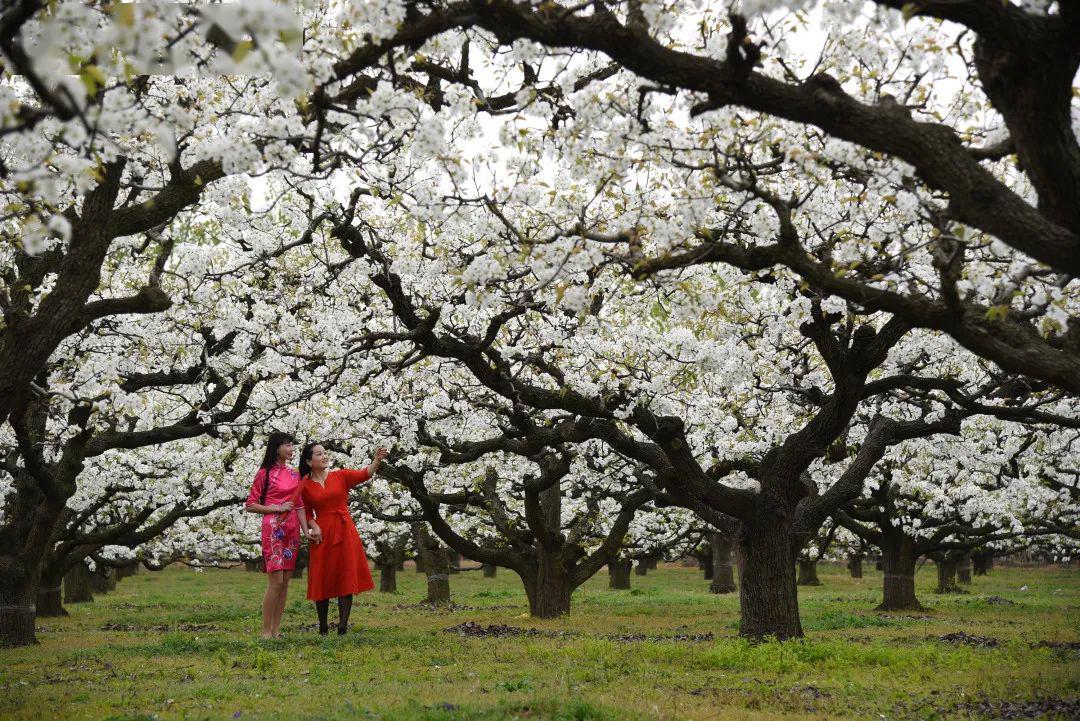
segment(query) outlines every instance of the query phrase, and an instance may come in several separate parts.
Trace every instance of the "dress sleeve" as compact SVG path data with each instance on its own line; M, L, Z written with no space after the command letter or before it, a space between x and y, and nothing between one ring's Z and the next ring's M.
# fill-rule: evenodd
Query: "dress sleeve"
M256 474L247 499L245 503L245 507L260 503L262 496L264 487L266 483L267 473L264 468L260 468Z
M306 478L301 478L299 486L299 492L296 505L297 510L305 510L310 508L310 502L307 496L306 483Z
M359 470L345 469L341 469L340 472L345 482L346 488L351 488L368 480L371 477L366 467Z

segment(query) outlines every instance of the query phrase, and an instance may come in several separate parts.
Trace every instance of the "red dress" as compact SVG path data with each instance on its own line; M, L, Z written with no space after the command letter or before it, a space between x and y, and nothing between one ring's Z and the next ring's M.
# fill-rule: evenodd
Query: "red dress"
M308 477L304 478L301 491L304 506L309 514L313 513L323 535L322 543L310 544L307 599L314 601L358 593L374 589L374 584L363 545L348 509L348 489L369 479L367 468L358 471L343 469L331 471L322 485Z

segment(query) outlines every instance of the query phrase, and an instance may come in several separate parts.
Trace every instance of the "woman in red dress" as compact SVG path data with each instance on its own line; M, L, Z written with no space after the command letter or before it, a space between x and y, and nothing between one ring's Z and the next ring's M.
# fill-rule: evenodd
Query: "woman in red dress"
M319 634L328 633L327 617L330 598L337 597L339 612L338 635L345 635L354 595L372 589L374 585L364 548L348 508L349 489L370 479L377 472L388 451L379 447L369 467L359 470L343 469L328 471L329 456L319 443L309 443L303 448L300 461L301 495L303 507L314 514L315 522L311 522L304 511L298 513L301 526L311 541L309 561L307 598L315 602L319 623Z
M274 432L270 434L263 461L256 475L245 505L245 510L262 515L261 529L262 551L268 583L262 606L263 621L262 638L280 637L280 626L287 596L288 583L295 567L300 540L300 526L296 510L301 508L298 497L300 478L298 472L286 465L293 455L295 439L287 433Z

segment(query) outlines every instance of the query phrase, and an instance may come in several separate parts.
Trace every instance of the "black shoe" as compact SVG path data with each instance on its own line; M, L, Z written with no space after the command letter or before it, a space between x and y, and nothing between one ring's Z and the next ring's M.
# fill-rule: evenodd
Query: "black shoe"
M321 626L318 631L320 635L327 635L328 633L328 627L324 626Z
M347 627L340 627L340 625L337 629L337 634L340 635L345 635L347 631Z

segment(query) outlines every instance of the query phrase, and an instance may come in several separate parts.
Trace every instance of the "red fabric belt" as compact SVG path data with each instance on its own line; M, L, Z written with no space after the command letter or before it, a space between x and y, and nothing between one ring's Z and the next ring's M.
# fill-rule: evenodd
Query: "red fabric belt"
M321 527L324 516L334 516L337 520L338 527L336 536L331 545L337 545L341 543L345 534L345 523L352 523L352 519L348 512L343 510L334 510L321 513L316 517L316 521L320 523Z

